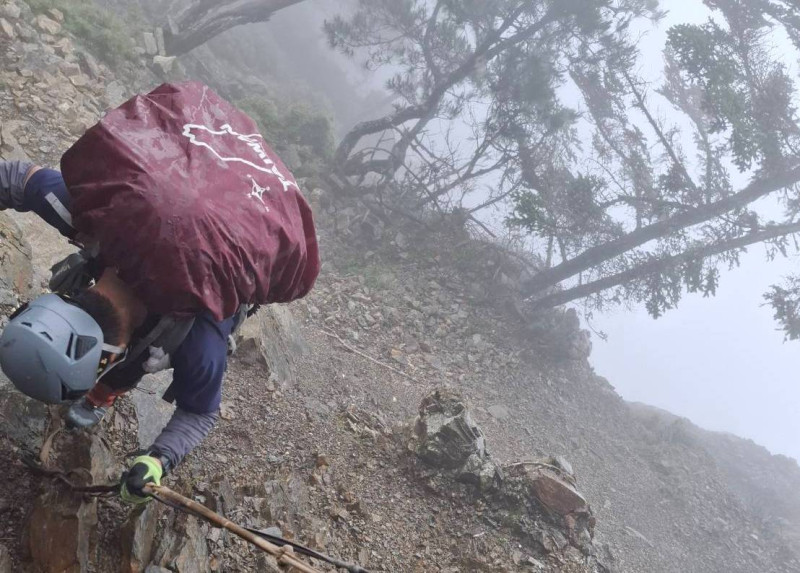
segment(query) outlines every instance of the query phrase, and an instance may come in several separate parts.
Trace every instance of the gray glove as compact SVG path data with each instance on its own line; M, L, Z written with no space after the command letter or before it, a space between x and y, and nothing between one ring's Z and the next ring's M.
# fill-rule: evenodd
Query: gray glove
M168 369L171 367L170 355L164 352L163 348L151 346L150 345L149 350L150 357L143 363L142 367L145 372L152 374Z

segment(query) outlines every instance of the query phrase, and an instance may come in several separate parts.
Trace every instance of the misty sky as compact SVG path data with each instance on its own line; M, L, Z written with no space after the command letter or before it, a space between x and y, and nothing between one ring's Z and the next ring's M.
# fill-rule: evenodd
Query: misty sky
M652 404L688 418L705 428L730 432L752 439L775 453L782 453L800 460L800 342L783 342L783 334L777 330L770 308L763 306L763 294L769 286L792 272L800 272L800 260L797 256L766 263L763 247L752 247L739 268L722 274L717 296L706 300L700 295L687 295L676 310L657 320L652 320L642 308L612 312L595 316L590 325L610 335L606 343L595 336L592 362L597 372L606 377L624 398ZM709 14L699 1L679 2L664 2L670 11L668 18L646 36L640 44L648 70L658 71L663 61L661 54L669 25L681 22L704 22ZM776 48L793 64L794 53L787 41L776 37Z

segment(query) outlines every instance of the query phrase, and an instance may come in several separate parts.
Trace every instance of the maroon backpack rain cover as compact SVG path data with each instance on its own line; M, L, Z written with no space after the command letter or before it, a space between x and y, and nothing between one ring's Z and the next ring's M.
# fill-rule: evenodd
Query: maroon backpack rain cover
M289 302L310 292L319 271L318 247L311 211L291 173L268 146L251 119L200 83L165 84L146 95L139 95L109 113L78 140L62 157L61 170L72 197L71 209L76 230L99 242L102 261L117 268L120 276L135 292L153 313L187 315L207 309L219 320L234 314L241 303Z

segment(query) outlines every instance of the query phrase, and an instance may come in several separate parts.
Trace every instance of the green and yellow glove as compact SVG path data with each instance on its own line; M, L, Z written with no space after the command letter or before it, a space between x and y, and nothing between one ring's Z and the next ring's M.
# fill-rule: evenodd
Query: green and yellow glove
M160 481L163 475L163 469L159 460L153 457L144 455L136 458L133 463L130 469L123 478L120 494L123 501L133 504L140 504L148 502L151 499L143 491L144 486L150 482L160 486Z

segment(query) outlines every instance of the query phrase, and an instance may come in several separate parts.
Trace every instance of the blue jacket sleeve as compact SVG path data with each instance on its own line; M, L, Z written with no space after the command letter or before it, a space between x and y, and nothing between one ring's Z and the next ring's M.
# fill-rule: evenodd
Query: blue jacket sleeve
M61 173L52 169L40 169L32 175L25 186L24 195L21 208L16 209L22 211L32 211L65 236L72 239L75 235L70 209L71 197Z
M52 169L40 169L33 174L25 185L25 178L34 166L30 163L19 161L0 161L0 209L12 209L22 212L32 211L68 238L73 238L75 234L72 224L70 209L71 197L60 172Z

